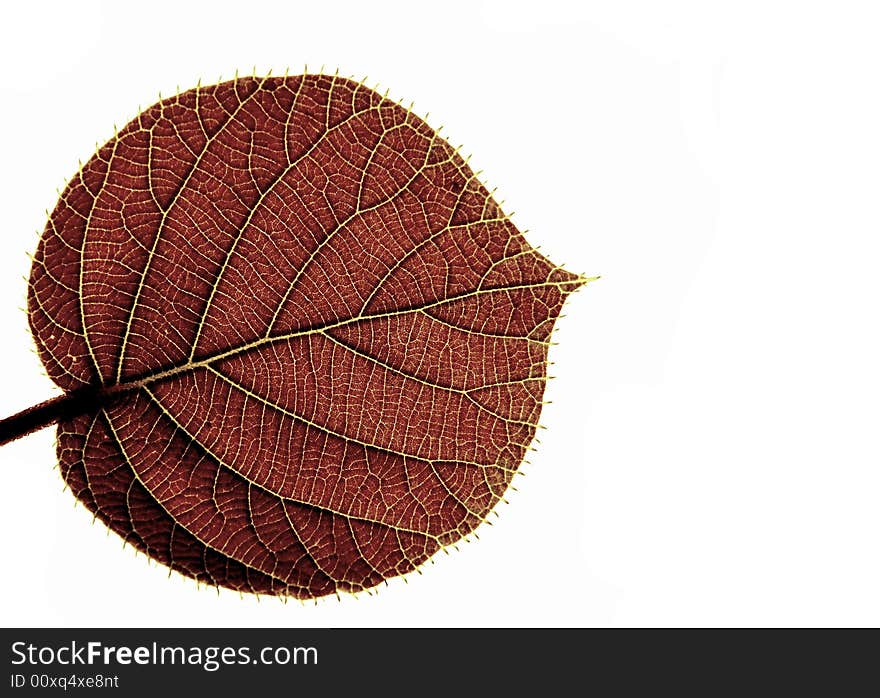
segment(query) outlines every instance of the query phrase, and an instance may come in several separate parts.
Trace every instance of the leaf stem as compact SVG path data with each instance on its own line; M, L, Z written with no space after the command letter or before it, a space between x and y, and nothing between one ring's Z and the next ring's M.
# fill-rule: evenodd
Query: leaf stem
M108 400L111 391L91 386L85 386L33 406L7 418L0 420L0 446L55 423L63 419L67 419L99 409Z

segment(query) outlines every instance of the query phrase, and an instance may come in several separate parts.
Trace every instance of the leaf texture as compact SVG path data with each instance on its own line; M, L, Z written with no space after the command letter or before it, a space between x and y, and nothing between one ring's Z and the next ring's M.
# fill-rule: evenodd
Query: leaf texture
M355 81L329 76L242 79L190 90L148 108L97 151L64 190L39 243L29 284L29 317L40 356L53 380L67 392L86 386L113 388L115 397L97 410L58 423L58 454L63 476L76 496L111 529L156 560L200 581L243 591L308 598L368 588L416 568L438 550L471 533L503 496L534 435L542 404L549 334L565 299L584 280L552 264L527 243L455 149L413 113Z

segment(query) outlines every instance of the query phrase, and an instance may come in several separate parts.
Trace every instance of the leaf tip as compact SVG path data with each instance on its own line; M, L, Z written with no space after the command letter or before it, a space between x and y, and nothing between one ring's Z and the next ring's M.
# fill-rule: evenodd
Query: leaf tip
M572 290L576 290L582 287L599 280L601 277L601 275L589 276L578 274L573 282L574 286Z

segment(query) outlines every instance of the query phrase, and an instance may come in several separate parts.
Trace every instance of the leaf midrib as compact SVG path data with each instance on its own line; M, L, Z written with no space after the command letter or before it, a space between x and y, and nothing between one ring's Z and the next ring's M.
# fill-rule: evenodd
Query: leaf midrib
M197 369L207 367L217 362L267 345L300 337L318 334L351 324L416 312L420 312L449 303L480 295L497 292L504 292L553 286L561 289L563 293L571 292L583 283L583 278L570 281L544 281L540 283L480 288L432 301L386 312L361 314L352 318L323 323L292 332L256 339L207 356L197 361L190 361L156 372L105 386L105 391L109 394L124 392L160 382ZM539 341L524 335L487 335L514 340L519 339L532 342ZM462 332L480 335L487 334L461 327Z

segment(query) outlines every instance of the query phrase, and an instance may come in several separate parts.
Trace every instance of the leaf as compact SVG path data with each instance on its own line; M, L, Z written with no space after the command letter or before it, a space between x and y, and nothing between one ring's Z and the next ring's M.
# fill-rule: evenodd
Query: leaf
M412 569L477 528L503 495L533 438L541 410L549 335L566 295L586 281L553 265L531 248L455 149L413 113L361 84L335 76L240 79L190 90L149 107L98 150L64 190L42 236L32 269L28 300L30 325L47 372L67 394L24 416L34 423L58 419L58 456L62 473L75 495L109 527L155 560L202 582L243 591L308 598L369 588Z

